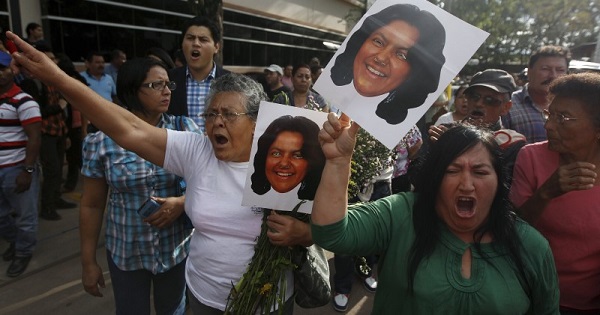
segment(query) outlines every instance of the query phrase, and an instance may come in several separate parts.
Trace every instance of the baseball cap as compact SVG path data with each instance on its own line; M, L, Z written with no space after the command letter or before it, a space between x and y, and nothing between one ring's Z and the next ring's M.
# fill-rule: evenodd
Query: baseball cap
M0 65L5 66L3 67L8 67L10 64L12 59L10 55L8 53L1 51L0 52Z
M265 69L265 71L276 72L280 74L281 75L283 75L283 70L280 66L275 64L271 64L270 66Z
M502 93L510 93L515 92L517 88L513 78L508 72L502 70L496 69L486 69L488 70L481 71L475 74L472 78L469 86L465 91L465 93L470 89L475 86L481 86L489 88L497 92Z

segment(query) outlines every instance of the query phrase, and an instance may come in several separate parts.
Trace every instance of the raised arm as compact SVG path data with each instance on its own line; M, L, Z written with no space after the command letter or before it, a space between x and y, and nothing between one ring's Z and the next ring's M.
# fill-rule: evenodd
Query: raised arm
M137 153L141 157L159 166L163 166L166 147L166 130L149 125L125 109L106 100L85 85L65 73L44 54L40 52L11 32L7 32L7 37L14 42L21 51L12 54L13 60L11 67L14 73L26 72L45 83L58 89L69 103L76 108L97 127L124 148Z
M356 124L351 124L349 117L343 114L339 119L334 113L330 113L327 120L319 134L319 138L326 160L320 183L315 196L311 218L312 222L317 225L328 225L339 221L344 217L347 210L348 202L347 193L350 174L350 164L359 126Z

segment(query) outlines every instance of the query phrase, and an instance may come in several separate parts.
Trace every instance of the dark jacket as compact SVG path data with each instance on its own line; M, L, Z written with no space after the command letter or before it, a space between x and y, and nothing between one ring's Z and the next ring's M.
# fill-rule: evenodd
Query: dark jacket
M169 76L170 80L174 81L177 87L172 93L171 98L171 102L169 108L168 113L177 116L188 116L187 97L186 70L186 66L182 66L168 71ZM216 67L215 78L218 78L230 72L217 65Z

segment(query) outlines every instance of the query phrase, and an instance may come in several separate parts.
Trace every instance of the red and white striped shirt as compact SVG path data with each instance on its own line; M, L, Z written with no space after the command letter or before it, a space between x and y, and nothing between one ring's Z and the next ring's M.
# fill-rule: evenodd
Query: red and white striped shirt
M30 95L23 92L16 84L11 89L0 96L0 168L6 167L18 164L24 161L26 154L27 136L24 130L23 126L42 121L39 105Z

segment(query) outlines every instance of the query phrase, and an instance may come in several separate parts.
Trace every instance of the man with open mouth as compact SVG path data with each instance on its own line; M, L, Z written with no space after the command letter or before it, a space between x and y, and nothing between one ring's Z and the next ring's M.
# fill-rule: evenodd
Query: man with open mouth
M212 80L221 76L229 72L214 62L214 56L220 51L221 32L217 22L206 17L202 16L196 16L185 23L182 32L182 49L187 65L173 69L169 71L169 78L176 83L177 89L173 91L170 105L168 113L176 116L180 115L187 116L193 119L203 132L205 130L205 122L202 115L205 109L205 99L208 93Z
M513 78L510 74L503 70L495 69L489 69L476 73L471 80L469 87L465 90L464 94L467 100L468 116L462 121L479 127L489 129L493 131L497 142L504 151L504 156L506 165L509 172L509 178L512 174L512 170L518 152L526 143L525 136L513 130L503 128L501 116L507 114L512 107L511 95L517 88ZM435 141L453 124L445 124L437 126L432 126L429 130L430 140Z

